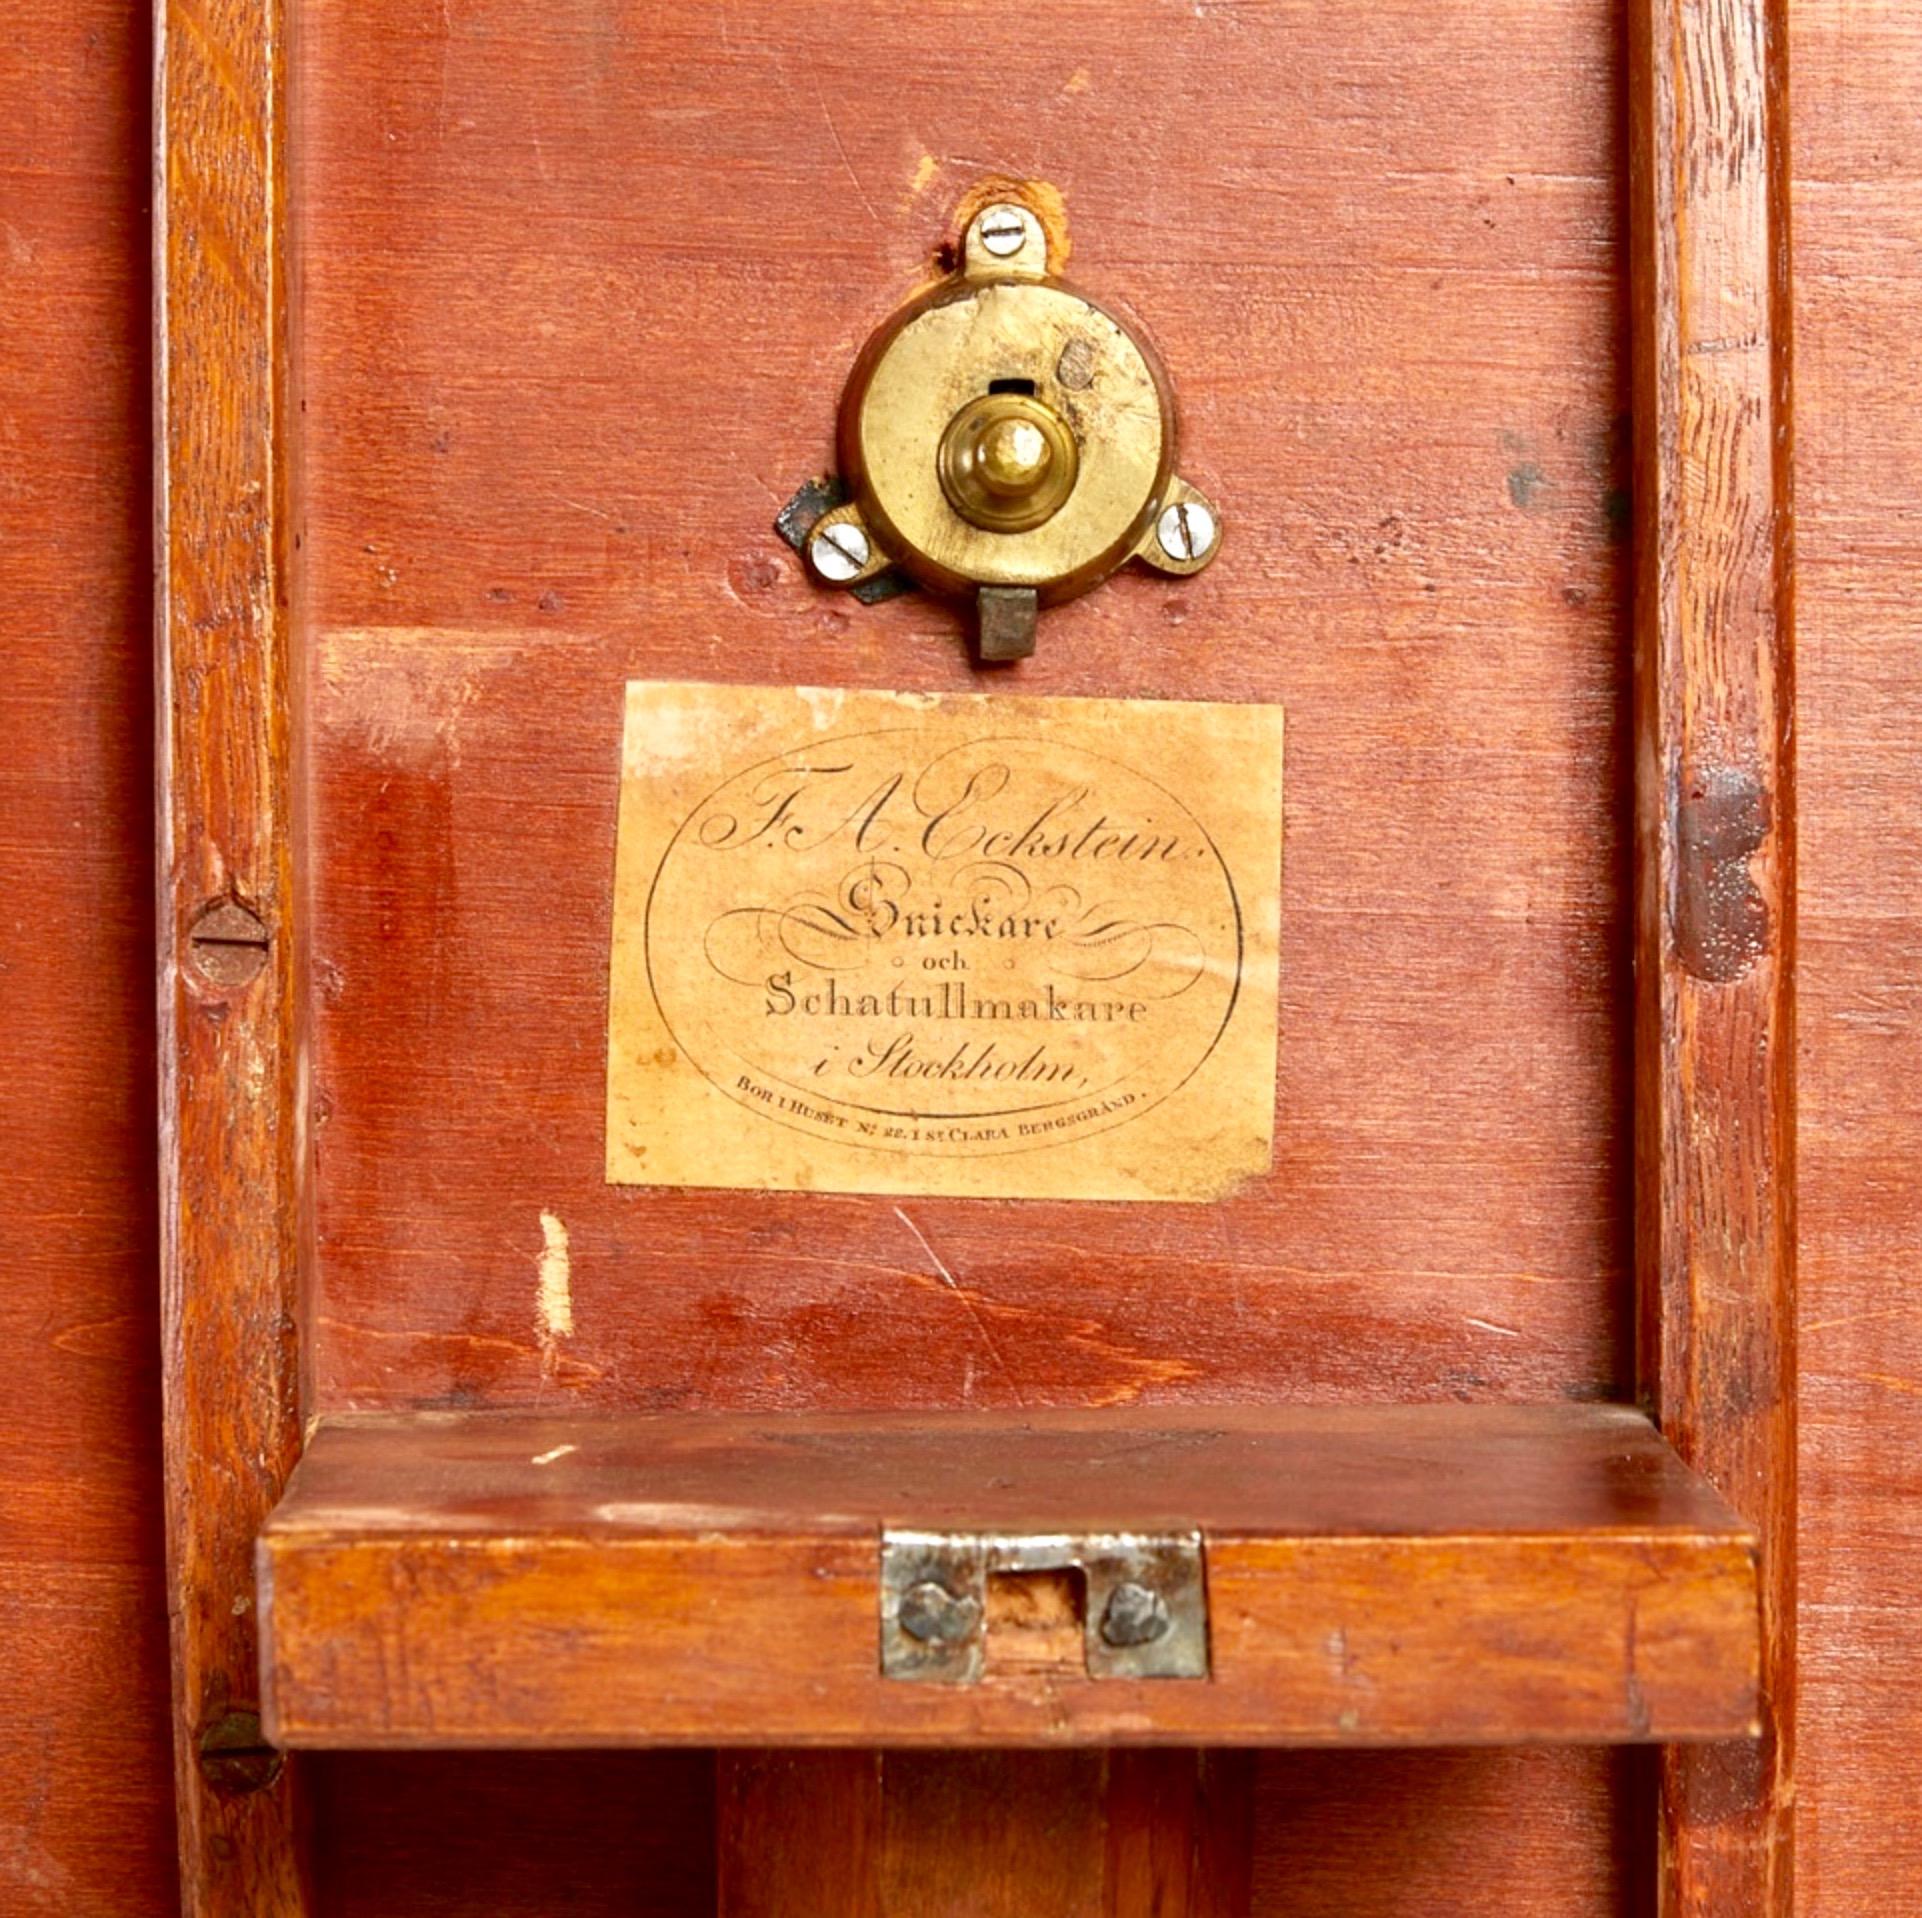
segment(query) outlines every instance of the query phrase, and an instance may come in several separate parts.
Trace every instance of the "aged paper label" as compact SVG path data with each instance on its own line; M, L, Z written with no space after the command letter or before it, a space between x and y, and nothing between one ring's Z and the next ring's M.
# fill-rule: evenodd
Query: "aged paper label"
M657 1185L1127 1200L1206 1200L1269 1168L1273 1144L1283 714L1274 706L906 694L637 682L627 688L613 914L606 1176Z

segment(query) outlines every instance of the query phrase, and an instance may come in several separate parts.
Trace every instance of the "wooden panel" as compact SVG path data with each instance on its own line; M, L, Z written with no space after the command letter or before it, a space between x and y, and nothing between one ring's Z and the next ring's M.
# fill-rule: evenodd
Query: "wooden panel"
M1777 0L1647 0L1633 8L1631 178L1636 285L1637 730L1637 1220L1642 1384L1666 1432L1763 1533L1764 1734L1760 1742L1669 1756L1664 1772L1663 1907L1785 1915L1792 1909L1795 1446L1792 635L1784 10Z
M1912 135L1922 75L1922 21L1910 10L1839 0L1803 0L1789 12L1794 72L1799 633L1800 920L1801 1538L1797 1909L1809 1918L1922 1915L1922 1695L1912 1680L1922 1653L1922 1517L1915 1466L1922 1453L1922 1304L1914 1290L1922 1227L1914 1196L1922 1145L1922 817L1915 806L1922 657L1915 645L1915 586L1922 569L1922 416L1915 404L1912 344L1922 326L1922 176Z
M1801 221L1800 274L1803 635L1804 1005L1805 1468L1803 1631L1811 1656L1804 1696L1802 1908L1823 1911L1916 1910L1917 1836L1911 1819L1915 1700L1907 1683L1911 1544L1904 1459L1915 1450L1912 1315L1896 1301L1915 1247L1901 1199L1917 1145L1909 990L1915 874L1909 839L1907 597L1916 562L1906 520L1921 479L1903 368L1915 307L1911 182L1902 159L1917 65L1913 27L1884 10L1813 0L1794 14ZM1391 1832L1399 1804L1378 1781L1427 1768L1428 1757L1328 1758L1277 1761L1317 1767L1324 1786L1294 1844L1277 1835L1265 1851L1288 1849L1290 1876L1318 1872L1360 1811ZM117 1620L92 1666L127 1743L113 1773L130 1798L55 1793L35 1815L60 1820L113 1812L118 1844L136 1843L151 1767L141 1759L121 1659L144 1656L137 1585L125 1610L88 1611ZM144 1463L127 1427L119 1454L103 1426L139 1387L141 1306L118 1290L78 1320L124 1339L111 1360L88 1359L80 1442L91 1463L140 1476ZM91 42L93 9L43 7L22 17L67 35L46 55L37 39L7 41L30 65L40 110L8 123L22 143L48 136L47 76L111 93L106 44L127 24L117 9ZM23 544L73 584L108 548L87 486L108 481L112 441L89 473L77 464L84 440L62 427L34 435L72 519L57 540ZM1464 1828L1501 1831L1462 1868L1479 1885L1508 1851L1508 1795L1567 1794L1592 1805L1592 1788L1571 1776L1544 1788L1491 1771L1480 1825L1417 1791L1406 1816L1435 1821L1448 1837L1408 1848L1444 1872ZM1523 1868L1532 1900L1604 1898L1587 1825L1538 1820ZM132 1177L78 1209L58 1202L49 1186L28 1247L57 1247L59 1232L106 1231L114 1204L140 1204ZM127 342L110 316L85 353L84 407L139 422L113 371ZM129 802L104 770L74 828L89 835L88 881L115 887L107 846ZM23 1671L24 1700L61 1713L60 1750L75 1749L69 1710L78 1624L40 1641L62 1652L63 1695ZM115 1911L138 1899L126 1854L60 1838L50 1849L62 1867L113 1873ZM111 691L84 704L82 725L134 720L143 694L138 669L121 659ZM59 979L75 1024L128 986L95 987L84 967L64 956ZM45 297L90 305L115 271L102 261L73 278L64 256L57 288L42 279ZM104 1123L116 1074L76 1069L60 1082ZM0 336L38 370L60 363L49 334L16 323ZM81 1250L59 1249L58 1297L71 1303L90 1269ZM139 611L96 598L99 632L137 637ZM1435 1909L1468 1909L1458 1887L1416 1877ZM121 108L75 115L106 150ZM128 998L126 1018L92 1026L129 1045L140 1017ZM104 166L85 181L90 216L107 216ZM24 1869L46 1870L45 1855L18 1848L0 1866ZM29 161L27 191L52 190L55 177ZM29 1137L51 1137L40 1087ZM44 1597L47 1559L37 1553L26 1581ZM102 1268L137 1257L134 1228ZM0 269L47 270L16 248ZM130 895L117 908L134 938L139 905ZM131 1503L115 1521L135 1532L144 1520ZM80 671L90 657L79 642L65 661ZM49 870L35 866L35 897L45 897ZM53 735L34 706L32 736ZM62 1029L27 1010L34 1031ZM0 1757L8 1781L30 1776ZM124 186L117 216L136 211ZM118 271L138 271L137 245ZM49 1509L36 1488L29 1516Z
M15 1918L155 1918L175 1910L158 1452L159 1340L154 1258L150 598L147 569L147 98L150 68L145 8L121 0L14 0L0 45L0 373L0 732L0 1204L6 1266L0 1320L0 1908Z
M513 2L484 12L365 4L310 9L298 63L302 632L311 649L319 1177L315 1376L323 1408L581 1401L611 1407L1123 1404L1137 1399L1605 1397L1629 1383L1622 790L1625 772L1620 17L1604 0L1203 9L1146 32L1136 7L1081 5L1043 35L1023 7L855 8L826 36L803 10ZM916 598L863 609L810 587L768 524L791 487L827 459L836 393L861 337L923 272L956 196L995 168L1045 175L1065 194L1082 282L1139 310L1175 373L1190 465L1230 517L1222 561L1197 582L1129 576L1051 617L1043 652L1004 689L1285 701L1291 737L1277 1168L1228 1204L1191 1211L607 1189L598 1108L621 681L634 674L940 688L975 687L954 616ZM574 1332L543 1341L534 1298L544 1210L570 1235Z
M1406 1408L1153 1416L1126 1413L789 1420L362 1416L323 1423L262 1541L261 1593L273 1733L291 1746L725 1742L1414 1744L1738 1736L1752 1726L1757 1645L1752 1536L1672 1456L1639 1414L1617 1408ZM1211 1668L1208 1681L1091 1681L1076 1666L999 1663L994 1628L980 1685L902 1684L878 1672L878 1531L885 1524L985 1532L1203 1530L1206 1542Z
M325 1918L570 1918L711 1918L715 1908L712 1763L698 1754L355 1754L311 1760L316 1905Z
M305 1115L298 1109L289 646L284 575L280 387L282 343L280 16L277 0L167 0L160 8L157 165L164 192L158 246L156 410L158 496L161 1248L169 1582L182 1901L191 1918L297 1913L307 1907L298 1861L294 1774L262 1746L249 1557L252 1536L299 1448L295 1273L301 1232Z
M815 1322L806 1331L814 1339L812 1350L807 1339L792 1334L775 1339L776 1361L773 1375L745 1378L709 1367L714 1376L703 1376L703 1364L716 1353L765 1347L759 1326L748 1339L731 1339L724 1348L702 1300L704 1320L696 1337L687 1323L669 1324L670 1337L658 1343L647 1337L625 1352L617 1350L612 1365L600 1363L606 1342L578 1347L572 1353L559 1352L555 1341L529 1340L524 1330L517 1335L500 1335L490 1331L479 1313L470 1309L459 1321L459 1331L442 1331L438 1322L426 1326L427 1338L418 1352L403 1350L417 1336L399 1327L398 1330L343 1316L333 1328L351 1333L362 1349L358 1359L351 1352L343 1375L349 1389L342 1394L350 1400L356 1390L364 1391L371 1399L410 1402L423 1396L471 1396L486 1385L490 1366L496 1378L506 1377L507 1396L528 1395L559 1385L599 1391L616 1401L629 1399L638 1371L642 1377L642 1389L661 1395L656 1403L676 1393L691 1403L739 1400L744 1385L750 1395L766 1389L771 1397L791 1397L792 1372L784 1369L799 1351L800 1369L805 1375L811 1363L818 1370L803 1383L802 1397L822 1404L859 1402L873 1376L885 1376L879 1368L893 1365L899 1376L898 1360L910 1361L927 1342L916 1336L902 1336L899 1354L866 1352L850 1361L844 1376L843 1355L861 1352L859 1341L840 1337L841 1324L836 1324L834 1338L821 1338L821 1328ZM1006 1281L1003 1299L982 1304L977 1277L982 1264L964 1233L961 1253L955 1252L944 1220L936 1222L949 1256L936 1253L924 1225L900 1217L917 1242L930 1256L935 1272L917 1289L938 1304L943 1294L953 1294L967 1307L970 1325L982 1332L982 1359L1000 1359L1002 1353L991 1329L996 1304L1016 1314L1016 1322L1023 1330L1022 1353L1039 1340L1044 1327L1060 1322L1070 1333L1063 1342L1074 1358L1085 1361L1085 1371L1062 1382L1063 1366L1050 1365L1043 1372L1046 1384L1024 1388L1020 1375L1003 1365L993 1390L1020 1402L1025 1396L1059 1396L1070 1401L1115 1400L1156 1393L1197 1395L1213 1390L1260 1390L1265 1381L1293 1366L1316 1368L1307 1382L1316 1390L1350 1392L1362 1384L1363 1368L1353 1355L1367 1350L1368 1337L1378 1330L1367 1319L1381 1315L1361 1310L1353 1312L1355 1338L1345 1341L1299 1336L1283 1313L1264 1315L1257 1320L1269 1335L1272 1345L1260 1350L1260 1341L1246 1337L1246 1326L1239 1325L1233 1342L1225 1342L1192 1358L1184 1346L1193 1326L1183 1319L1183 1333L1177 1337L1172 1328L1150 1325L1150 1338L1136 1336L1141 1327L1124 1323L1118 1328L1106 1319L1063 1320L1062 1307L1067 1302L1065 1268L1072 1266L1074 1283L1081 1282L1087 1261L1079 1256L1061 1257L1043 1244L1038 1265L1042 1268L1039 1278L1027 1266L1029 1239L983 1235L982 1248L991 1252L1011 1245L1023 1248L1014 1253L1012 1268L990 1269L990 1278ZM1411 1376L1425 1377L1428 1383L1420 1389L1435 1391L1439 1388L1472 1394L1485 1391L1554 1389L1567 1392L1592 1392L1620 1379L1623 1369L1620 1363L1619 1336L1605 1346L1592 1333L1573 1330L1580 1322L1572 1316L1565 1322L1552 1317L1533 1320L1524 1328L1486 1319L1479 1314L1463 1314L1463 1325L1486 1337L1514 1336L1523 1342L1523 1349L1507 1355L1509 1371L1492 1377L1487 1371L1461 1373L1461 1367L1442 1369L1439 1376L1445 1383L1441 1388L1435 1386L1437 1342L1434 1335L1437 1318L1446 1319L1447 1309L1435 1310L1440 1288L1424 1293L1406 1325L1427 1335L1419 1361L1409 1368ZM1438 1276L1470 1277L1485 1282L1482 1276L1489 1268L1485 1258L1460 1257L1462 1246L1485 1251L1492 1221L1511 1220L1513 1210L1490 1200L1539 1188L1528 1183L1531 1169L1522 1163L1523 1157L1506 1141L1507 1150L1490 1152L1480 1161L1472 1157L1472 1135L1463 1132L1460 1113L1445 1115L1449 1120L1441 1156L1464 1139L1471 1140L1471 1157L1459 1158L1446 1169L1454 1175L1452 1183L1438 1190L1446 1213L1446 1201L1451 1194L1473 1190L1481 1208L1468 1220L1450 1217L1448 1224L1461 1235L1456 1262ZM1421 1204L1408 1204L1409 1192L1389 1190L1390 1203L1352 1216L1388 1220L1381 1246L1391 1254L1377 1265L1362 1259L1351 1267L1328 1263L1324 1253L1315 1247L1313 1231L1328 1221L1315 1218L1311 1208L1305 1208L1308 1231L1302 1246L1280 1243L1282 1257L1271 1276L1285 1276L1288 1283L1302 1273L1323 1281L1340 1272L1364 1299L1369 1282L1379 1277L1397 1277L1409 1269L1405 1255L1414 1220L1421 1214ZM1612 1249L1618 1254L1620 1209L1614 1204L1620 1162L1609 1157L1609 1147L1590 1155L1578 1151L1572 1161L1591 1182L1582 1188L1592 1201L1598 1193L1602 1203L1592 1206L1580 1216L1597 1245L1583 1245L1582 1252L1601 1251L1602 1257L1586 1261L1585 1269L1591 1275L1611 1269L1606 1254ZM804 1273L817 1264L823 1269L854 1273L857 1279L865 1277L867 1269L850 1254L862 1243L870 1220L848 1215L842 1220L849 1233L822 1255L812 1247L800 1248L801 1259L793 1259L784 1244L767 1249L763 1232L748 1235L747 1250L780 1271L800 1266ZM432 1208L417 1214L410 1205L408 1217L422 1220L419 1229L427 1243L419 1248L444 1271L449 1248L460 1250L471 1236L486 1247L506 1242L498 1227L499 1220L481 1214L462 1220L458 1205L436 1222ZM1172 1285L1151 1283L1158 1277L1172 1283L1196 1268L1195 1249L1189 1242L1145 1248L1166 1267L1158 1276L1152 1267L1144 1267L1149 1282L1143 1292L1152 1299ZM435 738L446 741L447 735L441 726L449 708L457 715L464 700L480 701L482 694L475 686L449 694L445 688L430 688L423 699ZM1520 461L1506 475L1508 497L1517 511L1527 511L1544 477L1538 461ZM1545 1204L1539 1212L1524 1207L1525 1223L1536 1239L1559 1251L1570 1239L1567 1218L1550 1219L1551 1208ZM1420 1136L1419 1130L1395 1130L1403 1122L1390 1098L1384 1130L1389 1147L1384 1164L1399 1166L1410 1159L1410 1148ZM439 1165L430 1163L424 1168L428 1187L437 1199L449 1191L471 1170L468 1160L457 1154ZM861 185L844 139L824 95L818 101L842 166L872 211L872 202ZM1603 963L1596 964L1597 950L1592 944L1584 946L1578 969L1592 990L1598 981L1605 985L1612 975L1603 954ZM1547 1109L1550 1112L1590 1111L1593 1107L1570 1097L1571 1084L1561 1083ZM372 677L378 677L384 666L406 656L404 647L389 658L377 648L356 658L365 680L368 659L373 659ZM1600 1023L1612 1037L1619 1034L1616 1007L1607 992L1591 1002L1601 1007ZM516 1054L519 1038L504 1042L501 1058L512 1068L517 1056L540 1057L541 1032L529 1034L534 1043L525 1055ZM958 1393L932 1391L934 1402L972 1396L975 1383L972 1366L961 1373ZM354 976L353 968L329 964L325 977L329 989L338 988L340 997ZM415 1127L423 1120L439 1117L439 1100L422 1099L410 1116ZM670 1383L649 1387L642 1367L657 1358L665 1362L661 1369ZM1528 1021L1510 1022L1498 1017L1494 1023L1477 1029L1508 1034L1528 1031ZM738 1298L726 1301L728 1312L720 1330L732 1332L743 1324ZM371 1034L382 1022L343 1018L340 1027L351 1048L355 1023ZM391 795L377 764L365 791L377 800ZM1590 1066L1598 1059L1618 1064L1620 1047L1585 1048ZM1261 1218L1250 1222L1266 1243L1277 1243L1275 1223ZM391 915L379 934L383 938L411 925L406 915ZM1495 1089L1499 1094L1516 1090L1514 1060L1509 1061L1509 1077L1495 1079ZM338 1115L342 1109L324 1088L319 1113L322 1118ZM1354 1186L1353 1166L1342 1166L1336 1183L1348 1195ZM328 670L324 643L319 654L323 706L328 698ZM1405 1041L1387 1049L1382 1057L1400 1063L1408 1056ZM1527 1012L1526 997L1502 1003L1497 1013ZM445 132L447 74L444 62L438 103ZM671 1233L666 1241L650 1233L650 1252L657 1246L669 1256L674 1250ZM394 896L397 903L407 906L420 896L402 884ZM492 1196L485 1168L478 1168L474 1189ZM1540 1128L1525 1123L1517 1127L1517 1137L1537 1140ZM1551 1143L1580 1147L1595 1140L1567 1135ZM398 584L399 569L390 566L380 576L384 587ZM364 1279L374 1277L382 1261L371 1257L361 1269ZM956 1260L966 1257L967 1288L955 1278ZM543 172L547 169L538 131L534 136L534 152ZM577 36L572 32L572 22L564 21L562 38L572 47ZM478 834L478 843L492 843L498 837L490 826ZM500 1061L483 1059L477 1062L492 1084L492 1067ZM551 616L564 608L556 603L541 603L538 610ZM564 856L574 842L568 832L556 843ZM1334 1236L1350 1226L1350 1214L1335 1220ZM562 980L563 991L554 997L553 1004L567 1000L565 954ZM1559 995L1543 995L1532 1003L1542 1011ZM1239 1274L1233 1275L1235 1307L1242 1305ZM1414 1194L1424 1204L1436 1197L1423 1185ZM1577 1266L1565 1273L1550 1272L1546 1276L1565 1280L1578 1276ZM1322 1090L1311 1076L1303 1082L1311 1097ZM408 1056L431 1061L436 1056L431 1047ZM388 678L387 687L408 683L405 672ZM284 940L277 970L291 965ZM452 14L442 16L449 39L455 34ZM455 1003L453 1009L463 1020L475 1010ZM373 743L370 758L377 763L381 759L384 747ZM1579 911L1569 915L1563 902L1565 923L1577 923L1582 919ZM1513 1100L1498 1098L1491 1103L1507 1113ZM617 1244L611 1250L625 1263L628 1246ZM404 1043L410 1037L405 1017L397 1021ZM351 1125L340 1134L341 1144L352 1146ZM1439 1235L1442 1252L1447 1253L1451 1240L1447 1231ZM402 1112L400 1138L409 1130L409 1113ZM1607 1087L1619 1086L1619 1076L1612 1071L1606 1075ZM1474 1174L1493 1175L1494 1184L1478 1184ZM434 897L445 907L458 890ZM459 1001L457 992L437 992L442 1000ZM1391 1189L1401 1174L1389 1172L1384 1183ZM504 949L511 958L517 949L512 935ZM1217 1289L1213 1304L1226 1303L1226 1291ZM506 1296L499 1282L489 1288L494 1297ZM1434 871L1432 859L1425 859L1418 868L1421 871ZM1620 1318L1600 1322L1619 1332ZM392 1045L393 1034L386 1034L390 1057L400 1049ZM1531 1079L1519 1089L1526 1095L1536 1089ZM1219 1248L1201 1248L1205 1259L1218 1254ZM400 819L400 840L408 842L404 818ZM1073 74L1064 88L1068 94L1076 93ZM1330 700L1330 711L1338 711L1341 694ZM1338 834L1334 842L1340 850L1353 851L1358 841L1343 849ZM923 157L941 166L932 151L924 150ZM659 202L641 198L645 212ZM402 953L400 972L404 984L408 978ZM1362 1006L1362 1026L1368 1026L1368 1007ZM358 801L349 793L348 810L357 809ZM1005 75L1005 64L992 64L997 75ZM1397 1229L1405 1236L1399 1246L1393 1241ZM869 1358L876 1359L876 1372L867 1371ZM1343 1034L1336 1044L1346 1047L1350 1035ZM527 694L527 706L537 707L533 693ZM376 1210L347 1215L377 1217ZM1049 1296L1049 1287L1064 1287L1057 1296ZM650 1214L651 1225L661 1223L658 1212ZM377 1185L386 1177L384 1170L376 1170ZM1218 1327L1222 1322L1218 1313L1208 1321ZM1514 1175L1506 1189L1500 1181L1511 1173ZM1433 701L1423 700L1424 710L1433 710ZM353 1367L362 1366L358 1386ZM265 150L272 152L272 140L262 142ZM698 1217L681 1223L698 1227ZM452 870L457 880L460 862L455 861ZM807 1300L807 1309L813 1314L815 1300ZM1403 1002L1409 1001L1404 989L1397 996ZM470 1229L477 1224L483 1229L475 1236ZM391 640L391 631L374 637ZM441 1019L445 1004L432 1015ZM671 392L671 387L657 386L656 391ZM1453 776L1446 782L1452 787L1459 783ZM397 138L396 128L382 130ZM624 1375L619 1361L629 1361ZM1771 1563L1786 1563L1779 1554ZM1544 1274L1527 1273L1530 1281ZM691 1371L688 1366L690 1355L696 1361ZM513 1083L513 1073L500 1083ZM564 596L552 593L553 601L560 601ZM1532 1042L1539 1051L1540 1034ZM672 443L672 435L663 436L665 443ZM444 918L438 910L430 918ZM451 822L453 809L445 809ZM1310 1256L1301 1257L1304 1246ZM692 1378L691 1387L681 1381Z
M845 1913L845 1918L879 1918L879 1858L883 1829L882 1752L859 1749L833 1752L759 1751L720 1755L717 1761L717 1912L724 1918L811 1918Z
M1250 1909L1246 1867L1250 1761L1246 1755L1190 1752L1036 1753L758 1752L721 1758L721 1918L910 1918L923 1913L967 1913L972 1918L1164 1918L1231 1918Z
M1526 1913L1528 1918L1590 1918L1598 1912L1634 1918L1653 1912L1654 1753L1565 1750L1349 1752L1294 1752L1261 1755L1254 1809L1253 1912L1261 1918L1471 1918ZM1517 1817L1517 1808L1543 1804L1566 1807L1561 1817Z

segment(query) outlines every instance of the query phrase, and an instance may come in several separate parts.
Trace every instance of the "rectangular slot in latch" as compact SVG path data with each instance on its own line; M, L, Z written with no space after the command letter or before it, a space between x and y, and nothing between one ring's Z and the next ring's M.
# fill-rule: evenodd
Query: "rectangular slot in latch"
M888 1530L882 1534L880 1572L881 1670L890 1678L953 1684L978 1683L993 1657L989 1580L1014 1575L1071 1572L1080 1575L1069 1587L1079 1597L1083 1664L1090 1679L1205 1678L1208 1674L1208 1629L1201 1533L1148 1535L1125 1533L1016 1535Z

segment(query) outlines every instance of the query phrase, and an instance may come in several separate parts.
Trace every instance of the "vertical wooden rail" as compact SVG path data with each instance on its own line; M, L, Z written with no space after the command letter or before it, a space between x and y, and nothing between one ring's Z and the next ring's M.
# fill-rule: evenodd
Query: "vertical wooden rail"
M1764 1723L1757 1743L1667 1750L1662 1761L1661 1907L1663 1912L1789 1918L1793 1905L1794 1296L1792 607L1784 0L1637 0L1631 11L1631 158L1638 544L1636 611L1637 1215L1641 1384L1670 1439L1763 1533Z
M277 0L159 0L156 75L158 760L162 1239L167 1526L183 1908L194 1918L265 1918L304 1911L292 1774L260 1742L251 1546L299 1447L294 1285L301 1199L288 639L279 426L284 294L281 253L280 15Z

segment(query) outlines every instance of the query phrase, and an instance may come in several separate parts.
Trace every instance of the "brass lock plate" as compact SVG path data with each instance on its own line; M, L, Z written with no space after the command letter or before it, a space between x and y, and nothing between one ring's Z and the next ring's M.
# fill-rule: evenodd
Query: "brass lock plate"
M813 523L804 547L817 580L856 589L894 566L934 593L977 596L983 659L1018 658L1033 650L1036 611L1091 589L1132 558L1179 576L1210 563L1220 544L1220 518L1210 503L1175 472L1176 420L1169 383L1150 347L1115 314L1055 277L1047 230L1029 207L1005 200L982 209L965 228L957 271L907 303L874 334L858 357L842 397L837 443L848 499Z

